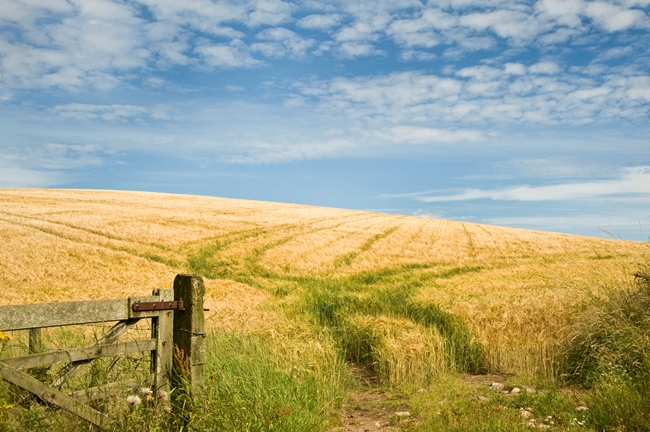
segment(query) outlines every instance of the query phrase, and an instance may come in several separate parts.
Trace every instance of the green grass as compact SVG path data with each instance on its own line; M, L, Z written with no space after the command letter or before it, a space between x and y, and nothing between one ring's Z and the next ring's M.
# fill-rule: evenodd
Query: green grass
M210 333L206 342L207 361L206 366L207 379L204 388L192 398L184 400L183 416L176 405L171 414L166 412L165 403L158 400L147 402L145 396L135 389L132 394L139 395L143 402L138 406L128 406L123 397L100 400L92 405L108 414L112 420L107 430L118 431L156 431L179 430L179 418L189 420L183 430L202 431L308 431L326 430L329 425L337 421L336 413L345 395L343 363L338 359L316 358L306 349L302 358L281 353L272 340L256 337L242 337L227 333ZM0 431L49 430L93 430L91 426L69 414L40 404L37 399L0 381ZM88 387L115 380L111 372L116 370L109 362L94 361L86 378ZM121 373L128 373L122 366ZM329 342L323 339L325 345Z
M208 340L207 349L208 355L206 392L204 401L197 411L193 426L195 430L265 431L270 430L312 431L325 429L331 422L337 406L344 395L341 380L342 364L333 363L328 370L319 370L308 367L298 361L275 355L271 342L252 337L243 338L228 334L213 334Z
M349 265L356 259L358 255L364 252L369 250L376 242L388 236L399 229L397 227L393 227L388 229L381 233L375 235L371 237L365 242L360 246L358 250L352 251L337 258L334 262L334 267L337 268Z
M438 281L485 270L479 266L456 266L436 262L399 265L378 269L343 273L340 268L348 265L378 241L392 233L391 229L370 238L358 250L338 257L332 270L310 275L293 274L289 265L276 272L259 264L265 252L294 238L289 235L237 257L221 256L220 251L235 242L268 234L266 230L252 229L191 246L184 265L189 271L211 279L224 278L265 290L274 295L274 307L309 330L308 341L281 335L274 337L215 332L207 337L207 381L203 391L185 403L186 430L198 431L324 431L337 422L337 413L347 392L345 362L362 363L379 376L379 391L396 391L411 408L414 417L394 422L406 431L522 431L532 429L521 412L529 407L535 421L557 430L650 430L650 273L640 270L637 285L624 290L612 286L611 294L588 305L566 342L567 348L558 362L563 368L536 393L505 396L486 387L467 384L458 373L486 373L484 349L466 322L434 302L423 302L418 296L423 288L435 291ZM26 430L90 430L86 424L60 411L53 410L3 385L0 389L0 432ZM107 400L95 405L110 412L114 431L162 431L177 428L173 415L165 412L163 404L145 404L129 408L123 399L115 401ZM78 382L90 386L111 380L123 373L145 368L145 360L129 369L104 360L96 362ZM440 362L431 356L402 352L399 343L405 332L441 340ZM79 336L74 332L62 329L56 338L66 346ZM171 264L165 258L150 253L149 260ZM511 377L509 386L528 384ZM585 404L590 410L577 412L575 407Z
M531 419L538 425L542 425L550 430L577 431L590 430L585 426L588 418L584 412L576 412L575 408L581 404L579 398L572 394L560 392L557 388L542 389L533 394L523 391L517 395L504 395L489 388L487 384L476 385L465 382L461 376L450 374L442 377L423 392L414 393L410 398L414 416L410 423L405 425L403 429L409 431L528 431L533 429L530 424ZM524 410L530 411L529 418L522 415ZM514 388L514 384L507 384L506 389Z
M590 421L597 429L621 428L625 430L650 430L650 269L646 266L636 274L636 284L623 290L611 290L604 298L594 299L593 305L578 323L570 337L565 368L568 380L589 389L591 410Z
M294 236L289 236L253 250L247 256L226 260L216 254L224 245L216 241L205 246L188 258L188 266L191 271L209 278L226 278L266 290L284 299L292 315L312 322L317 329L330 331L336 340L341 355L349 361L364 363L373 367L387 363L376 355L382 351L374 348L381 340L374 337L371 332L361 332L349 321L356 316L403 318L421 326L434 329L445 338L446 365L451 370L478 372L483 370L481 347L468 327L462 320L443 310L436 304L422 304L413 300L419 289L437 279L445 279L473 272L482 271L481 267L464 266L451 268L436 263L403 265L353 273L347 276L332 277L329 273L311 276L294 275L289 272L274 272L258 264L265 251L291 240ZM368 249L376 242L394 232L394 227L367 240L359 250L345 255L336 260L334 268L350 264L358 254Z
M335 413L343 398L342 363L334 361L326 369L310 367L309 362L285 355L279 355L273 341L257 337L243 337L227 333L210 333L206 342L207 361L205 386L193 399L182 400L184 430L201 431L310 431L325 430L334 420ZM123 411L112 430L140 431L144 423L149 430L176 430L180 428L177 417L160 415L158 421L150 421L154 416L154 407L144 405L135 409ZM173 407L179 415L178 405ZM320 367L326 363L321 360Z

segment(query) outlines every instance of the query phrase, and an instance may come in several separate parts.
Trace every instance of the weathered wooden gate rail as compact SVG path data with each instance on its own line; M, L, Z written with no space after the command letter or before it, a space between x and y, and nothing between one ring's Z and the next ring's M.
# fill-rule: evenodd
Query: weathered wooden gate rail
M6 306L0 306L0 331L30 330L53 327L118 321L115 325L92 346L34 354L0 360L0 375L2 379L31 392L46 402L60 407L100 427L108 423L106 415L87 405L86 402L107 393L123 384L133 386L134 382L110 383L101 388L87 389L66 394L59 389L81 366L99 358L147 351L151 351L152 384L155 390L170 390L174 351L175 346L187 356L190 369L188 379L192 388L196 388L202 384L204 376L205 350L205 322L203 310L204 285L201 277L192 275L177 275L174 281L174 289L154 289L152 296L134 297L122 299ZM28 369L50 366L59 363L67 363L63 373L50 387L23 371ZM142 319L152 319L152 338L126 342L116 342L120 337ZM39 343L30 333L30 347Z

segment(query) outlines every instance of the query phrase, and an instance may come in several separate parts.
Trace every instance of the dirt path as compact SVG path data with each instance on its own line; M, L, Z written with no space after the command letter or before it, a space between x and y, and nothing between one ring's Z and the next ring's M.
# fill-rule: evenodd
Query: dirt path
M403 430L404 426L410 425L412 431L415 419L410 414L410 410L405 401L398 398L378 385L377 375L367 367L358 365L348 364L347 370L356 382L354 388L349 394L349 400L343 405L340 415L340 425L330 428L328 432L356 432L391 431L395 432ZM510 375L502 374L471 375L467 374L459 377L462 383L471 387L482 388L489 387L491 383L505 383ZM473 401L482 401L481 396L473 396Z
M348 365L348 369L351 375L357 381L356 389L349 394L349 400L344 404L341 414L341 425L331 428L329 432L346 432L399 431L400 427L396 424L401 421L407 421L407 414L402 414L402 418L398 413L407 413L409 410L407 406L394 399L391 394L384 391L378 386L377 376L367 368L356 365Z

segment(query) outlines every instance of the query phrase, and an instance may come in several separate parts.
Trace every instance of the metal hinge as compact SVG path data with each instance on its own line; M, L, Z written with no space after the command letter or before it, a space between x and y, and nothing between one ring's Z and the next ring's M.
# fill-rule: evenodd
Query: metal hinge
M151 311L168 310L185 310L183 300L179 300L177 301L170 301L148 302L136 302L132 304L132 311L137 312Z

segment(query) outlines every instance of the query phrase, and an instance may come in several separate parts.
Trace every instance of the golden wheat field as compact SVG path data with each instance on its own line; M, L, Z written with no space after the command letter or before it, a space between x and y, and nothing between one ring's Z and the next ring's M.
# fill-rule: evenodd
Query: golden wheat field
M650 249L647 243L584 237L397 215L242 200L151 193L77 190L19 190L0 190L0 305L109 298L145 295L156 287L171 287L175 274L209 268L204 273L209 326L237 332L268 334L301 334L303 326L282 303L290 303L293 296L277 294L292 289L301 290L301 278L317 277L335 279L400 266L423 275L414 295L418 302L433 303L465 320L483 345L493 368L523 372L553 367L544 359L576 315L572 313L589 297L631 280L637 264L644 261ZM386 333L395 353L420 349L435 357L436 335L398 317L355 317L353 322L394 329Z

